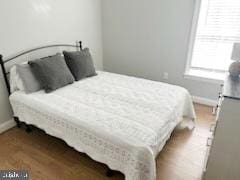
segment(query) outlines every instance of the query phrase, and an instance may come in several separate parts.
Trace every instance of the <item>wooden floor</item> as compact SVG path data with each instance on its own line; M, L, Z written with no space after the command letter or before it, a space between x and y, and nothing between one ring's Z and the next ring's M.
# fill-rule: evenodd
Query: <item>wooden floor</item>
M109 178L105 176L107 166L92 160L84 154L78 152L66 145L63 141L45 134L42 130L35 129L31 134L27 134L23 129L14 128L0 135L0 169L22 169L29 170L31 180L36 180L40 179L49 180L101 180L109 179L116 180L121 180L125 178L121 173L117 173L114 177ZM211 115L211 108L200 105L195 105L196 112L198 117L196 124L196 128L193 131L185 130L174 132L171 138L157 158L157 180L192 180L201 179L204 157L206 149L206 141L209 134L209 126L215 117Z

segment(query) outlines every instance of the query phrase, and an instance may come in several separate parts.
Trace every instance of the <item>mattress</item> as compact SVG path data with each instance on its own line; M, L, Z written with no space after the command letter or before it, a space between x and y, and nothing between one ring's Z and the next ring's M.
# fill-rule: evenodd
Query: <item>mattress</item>
M153 81L122 75L98 71L98 75L93 77L87 78L47 94L42 91L30 94L19 91L14 92L10 97L10 101L15 115L22 121L36 126L44 130L51 135L62 139L70 146L81 152L88 154L94 160L107 164L111 169L121 171L125 176L126 180L152 180L156 179L156 169L155 158L161 150L170 136L175 127L185 118L194 119L195 115L191 98L187 90L181 87Z

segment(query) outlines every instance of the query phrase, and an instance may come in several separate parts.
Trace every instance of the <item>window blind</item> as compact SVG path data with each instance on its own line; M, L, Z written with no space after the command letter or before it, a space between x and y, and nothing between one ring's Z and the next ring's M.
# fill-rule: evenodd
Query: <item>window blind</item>
M235 42L240 42L240 0L202 0L201 3L200 11L197 28L194 46L193 49L191 65L192 68L206 69L216 71L227 71L228 67L231 62L231 54L234 41Z

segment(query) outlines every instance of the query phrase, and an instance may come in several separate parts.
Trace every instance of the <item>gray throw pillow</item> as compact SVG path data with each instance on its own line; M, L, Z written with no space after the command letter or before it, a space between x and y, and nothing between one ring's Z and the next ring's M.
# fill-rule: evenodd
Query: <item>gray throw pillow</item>
M83 78L97 75L95 69L93 62L92 57L90 53L88 48L86 48L81 51L77 51L71 52L63 51L66 63L68 66L76 81L77 81Z
M18 75L21 81L22 81L23 89L26 93L32 93L40 90L41 88L41 86L39 82L35 77L29 65L27 64L17 64L16 67L16 72Z
M63 57L59 54L57 54L57 55L45 58L32 61L28 61L33 73L40 83L43 88L48 93L62 87L72 83L74 82L74 78L69 70Z

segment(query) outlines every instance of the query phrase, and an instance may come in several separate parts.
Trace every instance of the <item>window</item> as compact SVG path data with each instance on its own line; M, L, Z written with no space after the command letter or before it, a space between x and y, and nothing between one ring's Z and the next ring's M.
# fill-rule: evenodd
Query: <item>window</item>
M231 62L231 55L234 42L240 42L240 0L196 0L198 1L193 24L195 24L193 28L192 39L190 45L189 60L187 70L188 72L193 71L204 71L220 73L222 72L226 72Z

